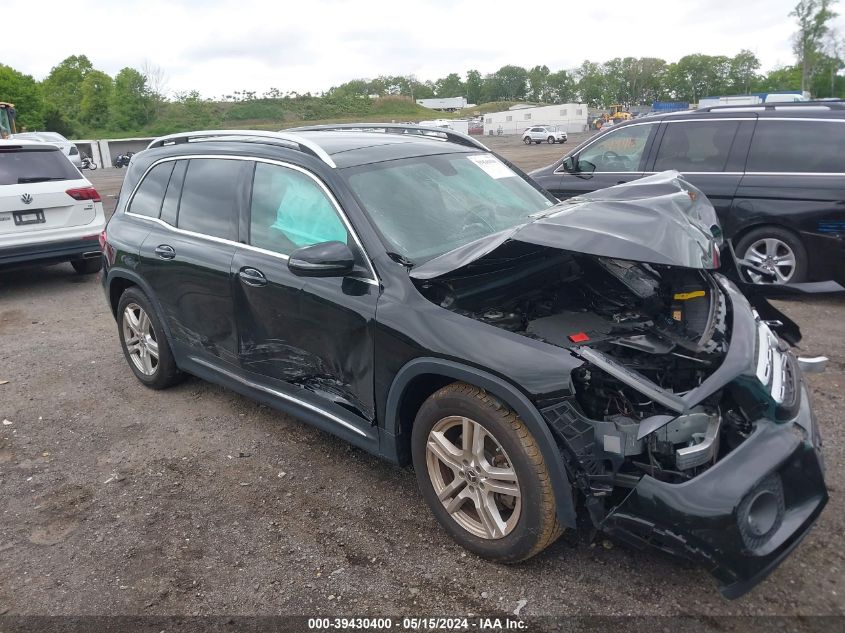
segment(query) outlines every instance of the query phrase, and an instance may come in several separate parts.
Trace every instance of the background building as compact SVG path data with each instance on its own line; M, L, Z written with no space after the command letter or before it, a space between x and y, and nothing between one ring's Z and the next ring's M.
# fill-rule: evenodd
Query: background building
M502 133L508 135L521 134L529 127L536 125L555 125L569 133L582 132L587 130L587 121L588 109L586 104L572 103L542 106L514 106L506 111L484 114L484 135L496 134L500 126Z

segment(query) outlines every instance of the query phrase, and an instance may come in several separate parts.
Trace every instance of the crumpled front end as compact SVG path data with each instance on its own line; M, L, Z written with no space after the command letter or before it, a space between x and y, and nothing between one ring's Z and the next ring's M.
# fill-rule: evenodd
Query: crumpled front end
M655 547L666 552L688 558L705 566L716 578L725 597L736 598L747 592L767 576L801 541L828 501L824 478L820 436L810 405L810 399L804 381L800 379L798 412L791 420L779 421L763 418L756 421L753 433L739 446L711 467L689 481L669 484L646 474L617 506L612 508L600 523L602 529L636 547Z
M581 407L566 398L542 409L543 415L556 432L595 525L637 547L652 547L699 562L715 576L725 597L736 598L754 587L799 543L827 502L820 434L811 407L811 399L798 361L729 280L716 276L732 327L725 334L726 351L718 367L684 393L664 389L616 360L583 347L573 350L587 361L589 381L580 386L585 391L613 393L613 384L619 385L618 397L637 407L628 389L640 394L643 406L656 402L666 412L645 417L597 410L592 396L581 398ZM616 406L612 400L602 401L604 407Z

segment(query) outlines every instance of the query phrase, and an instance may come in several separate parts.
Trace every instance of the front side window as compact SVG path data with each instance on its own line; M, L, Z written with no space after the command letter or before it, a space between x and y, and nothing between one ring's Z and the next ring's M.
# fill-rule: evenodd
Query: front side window
M248 162L228 159L190 159L186 173L178 213L177 226L182 229L233 241L237 239L237 220L239 211L240 181L243 168Z
M800 121L759 119L752 139L746 168L746 172L817 173L845 173L845 123L833 121Z
M343 173L352 191L368 214L390 251L396 252L417 265L472 241L524 223L533 214L551 207L554 203L492 154L469 154L461 153L402 159L350 168Z
M159 218L163 200L171 175L174 165L174 161L167 161L154 166L142 181L130 203L127 212L143 216Z
M659 147L654 168L655 172L672 169L684 172L719 172L724 170L735 134L739 125L739 121L723 121L712 120L696 122L686 121L668 124Z
M257 163L254 176L250 218L250 245L287 255L299 248L329 241L348 243L348 232L331 200L313 179L296 170L273 164Z
M646 144L654 125L634 125L610 132L583 150L578 159L581 171L589 171L587 163L594 166L596 172L631 172L642 171L641 165Z

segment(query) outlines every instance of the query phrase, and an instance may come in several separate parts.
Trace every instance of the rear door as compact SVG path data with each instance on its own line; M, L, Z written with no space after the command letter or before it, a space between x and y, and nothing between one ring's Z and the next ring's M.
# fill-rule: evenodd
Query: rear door
M46 231L90 224L96 217L95 200L91 199L90 192L81 193L77 191L91 186L56 147L47 145L41 147L23 146L0 147L0 243L15 243L17 238L24 240L27 234L35 234ZM88 199L75 200L74 195L79 198L88 195Z
M703 191L713 205L725 232L731 225L731 211L736 191L742 176L744 163L753 126L754 118L710 118L706 119L671 119L664 121L664 125L657 142L657 150L648 171L657 172L668 170L678 170L690 182Z
M645 169L645 165L652 142L659 126L657 122L628 125L613 130L598 137L579 151L575 171L568 172L561 166L556 169L553 175L542 179L541 184L560 200L631 181L642 176Z
M179 352L219 363L237 364L237 343L233 309L230 274L231 263L238 244L238 220L246 199L250 161L222 158L198 158L160 163L150 170L129 205L127 213L139 213L158 218L140 249L142 274L149 282L163 309ZM149 196L142 191L149 180Z

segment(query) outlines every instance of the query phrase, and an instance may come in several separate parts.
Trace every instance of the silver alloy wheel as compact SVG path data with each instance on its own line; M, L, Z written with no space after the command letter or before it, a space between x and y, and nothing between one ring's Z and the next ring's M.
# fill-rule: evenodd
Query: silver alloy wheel
M521 492L517 476L510 459L496 438L485 428L470 418L459 416L449 416L438 421L429 432L426 448L427 471L435 492L447 511L460 526L475 536L486 539L500 539L511 532L519 520L521 509Z
M532 144L532 142L533 142L531 138L526 136L526 137L523 138L523 142L528 145Z
M547 140L549 144L553 144L556 142L554 137L550 136Z
M792 249L782 240L770 237L760 239L752 243L744 254L744 258L757 266L772 272L776 277L776 283L786 283L793 277L796 267L796 258ZM763 276L748 270L748 275L753 283L768 283Z
M128 303L123 313L122 323L124 342L129 357L136 369L145 375L151 376L157 371L159 360L159 350L155 332L149 317L143 308L135 303Z

